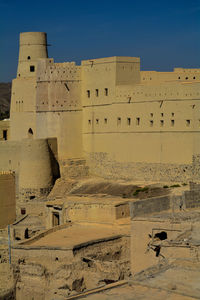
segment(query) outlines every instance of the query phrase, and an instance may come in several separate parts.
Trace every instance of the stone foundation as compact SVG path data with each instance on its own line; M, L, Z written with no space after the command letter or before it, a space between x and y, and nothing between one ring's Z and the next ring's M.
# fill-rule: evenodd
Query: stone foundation
M200 180L200 155L193 156L191 164L174 164L160 163L126 162L120 162L112 160L107 153L101 152L95 153L91 153L87 155L87 162L90 168L90 173L107 179L137 180L148 181L174 182L188 182L194 180Z

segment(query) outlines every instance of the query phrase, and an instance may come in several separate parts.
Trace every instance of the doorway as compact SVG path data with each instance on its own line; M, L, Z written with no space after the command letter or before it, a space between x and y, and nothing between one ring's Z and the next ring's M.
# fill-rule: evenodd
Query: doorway
M56 226L60 225L60 220L59 213L55 212L53 212L52 217L52 225L53 227Z

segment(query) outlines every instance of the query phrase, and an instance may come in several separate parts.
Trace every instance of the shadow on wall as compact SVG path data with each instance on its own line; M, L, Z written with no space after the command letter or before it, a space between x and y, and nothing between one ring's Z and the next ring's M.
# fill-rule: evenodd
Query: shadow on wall
M51 163L52 172L53 176L53 185L57 179L60 178L60 169L59 164L56 157L57 156L55 150L55 148L57 152L57 139L53 139L53 144L51 140L48 140L48 147Z

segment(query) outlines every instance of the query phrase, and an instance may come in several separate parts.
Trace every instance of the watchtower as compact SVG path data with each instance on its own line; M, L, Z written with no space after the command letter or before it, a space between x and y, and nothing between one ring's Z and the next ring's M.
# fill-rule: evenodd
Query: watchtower
M47 37L46 33L42 32L23 32L25 33L20 33L20 42L19 55L18 64L17 77L34 77L36 73L37 64L37 60L41 58L46 58L48 57L47 44Z

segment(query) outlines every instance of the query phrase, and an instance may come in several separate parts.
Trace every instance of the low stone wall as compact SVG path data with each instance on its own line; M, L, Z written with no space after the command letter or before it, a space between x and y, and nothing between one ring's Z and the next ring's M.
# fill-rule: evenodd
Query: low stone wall
M171 207L171 197L169 196L164 196L162 197L158 197L142 200L137 201L135 202L131 202L130 205L130 212L131 218L148 215L150 215L156 212L166 211L170 209Z
M200 179L199 160L199 156L193 156L193 160L191 164L172 164L160 163L126 162L119 162L111 159L107 153L101 152L96 152L87 154L87 162L91 174L100 176L107 179L140 180L145 181L177 182L187 182L196 179Z
M185 207L188 209L196 208L200 208L200 189L198 190L187 191L184 193L185 199Z
M70 178L75 179L87 177L89 174L89 168L86 164L86 160L84 159L67 159L65 160L61 160L59 161L61 176L62 178L66 178L66 179Z

